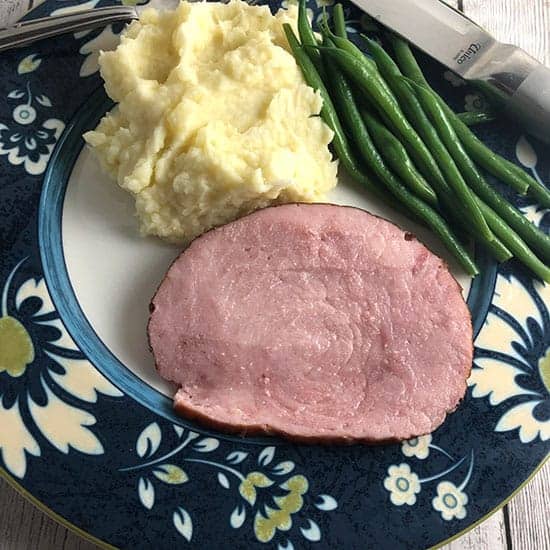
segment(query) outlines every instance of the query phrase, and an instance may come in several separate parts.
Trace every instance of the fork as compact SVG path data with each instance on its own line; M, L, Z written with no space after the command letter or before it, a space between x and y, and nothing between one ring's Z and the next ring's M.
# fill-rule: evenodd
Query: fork
M113 6L109 7L78 11L70 14L45 17L21 22L9 27L0 30L0 52L14 48L24 46L38 40L70 32L75 32L106 25L117 22L134 20L139 18L138 10L133 6Z
M142 9L146 9L149 5L139 5L135 6L115 6L92 9L79 10L69 14L44 17L21 22L5 28L0 28L0 53L7 50L27 45L35 41L71 32L76 32L106 25L113 23L139 19L139 13ZM164 8L174 8L179 4L179 0L168 0ZM263 3L263 0L244 0L248 5L257 5ZM224 3L230 0L219 0ZM192 2L201 0L188 0Z

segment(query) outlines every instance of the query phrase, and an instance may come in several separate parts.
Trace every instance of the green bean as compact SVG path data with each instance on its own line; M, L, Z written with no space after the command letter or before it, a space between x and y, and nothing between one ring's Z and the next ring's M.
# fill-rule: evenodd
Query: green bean
M452 123L458 136L468 149L469 153L476 162L482 166L490 173L522 194L526 193L535 198L543 207L550 208L550 191L543 185L535 179L528 175L523 169L498 155L485 146L471 131L461 119L457 117L452 117Z
M364 186L370 193L382 202L397 210L406 216L415 218L400 204L395 204L364 171L355 158L351 147L347 141L345 134L329 94L320 76L304 48L299 43L292 29L287 23L283 27L294 56L308 85L319 91L323 100L323 106L320 114L324 121L334 132L332 144L340 161L352 179Z
M403 39L392 33L388 33L387 36L393 48L397 63L404 74L418 83L426 86L430 86L424 75L413 54L409 44Z
M498 213L501 218L518 233L519 236L538 252L544 261L550 262L550 237L538 228L532 223L518 210L492 188L489 184L485 183L485 185L477 188L476 191L481 198Z
M465 124L469 127L496 120L496 117L494 113L490 111L483 111L473 112L465 111L467 112L456 113L456 116ZM455 129L456 132L456 126Z
M432 155L402 112L394 96L378 84L380 77L376 68L372 69L361 63L352 55L340 49L334 49L328 48L326 52L327 56L337 62L341 69L349 78L353 80L363 93L365 93L380 114L391 122L391 127L402 141L420 170L427 179L438 169L437 164Z
M327 64L326 68L334 100L344 120L345 125L353 137L357 147L366 161L377 177L387 185L400 185L400 183L383 161L365 128L354 98L351 87L341 72L334 66ZM414 193L423 200L431 204L437 204L437 197L433 191L422 178L416 179L411 171L405 182ZM391 154L391 146L386 149L386 153Z
M443 143L461 172L457 171L457 175L464 174L464 178L458 177L452 181L457 197L468 207L472 215L472 222L476 224L477 229L490 241L494 237L474 199L472 191L465 182L467 178L470 185L482 185L481 180L485 181L461 145L454 130L439 103L424 86L418 85L415 81L409 80L414 85L416 93L424 110L430 117Z
M474 263L439 214L405 187L401 183L387 167L377 150L367 129L362 120L350 87L345 77L334 65L327 63L326 69L334 99L354 140L356 145L367 164L393 195L404 204L419 218L437 233L450 252L455 256L462 266L471 276L478 272ZM429 200L436 200L435 194L429 196Z
M550 191L542 184L530 176L521 168L496 154L481 142L444 102L440 96L437 97L450 118L457 134L475 161L496 177L523 194L527 191L532 196L537 199L542 206L550 207ZM406 75L421 84L429 85L426 80L408 44L398 37L392 37L392 42L396 56L401 67Z
M334 6L333 13L333 17L335 32L336 35L342 38L347 38L347 34L344 14L342 4L339 3Z
M402 76L400 69L391 57L378 42L369 38L368 36L361 34L361 38L367 42L368 48L381 75L386 79L389 77Z
M339 36L331 31L328 22L327 18L325 13L320 26L321 32L326 35L335 43L338 48L343 50L354 56L359 62L365 65L368 69L373 70L377 68L373 60L366 56L364 54L357 46L343 35ZM391 90L383 78L381 78L377 71L372 72L373 78L376 78L380 86L384 88L389 95L391 95ZM340 18L343 14L340 16L335 8L334 16Z
M433 206L437 206L437 197L433 190L416 168L401 142L387 129L385 125L378 121L374 115L363 109L361 112L361 117L365 122L370 131L375 146L389 166L415 194ZM353 100L351 89L346 81L350 94Z
M387 94L391 96L392 92L388 85L378 72L374 61L368 57L352 42L347 37L347 33L345 27L345 22L343 18L343 9L338 7L337 3L333 13L333 17L340 30L340 35L333 33L330 29L325 11L321 24L321 31L323 35L328 37L335 43L337 47L351 54L361 63L365 65L367 69L371 70L372 77L377 80L379 85L385 90ZM384 113L380 113L380 115L388 126L393 127L392 123Z
M377 118L376 114L363 105L360 109L361 117L369 132L372 137L375 146L387 163L407 184L411 188L409 181L415 180L428 186L423 177L418 171L400 140ZM433 206L437 206L437 195L430 198L424 198Z
M523 195L528 190L543 206L550 207L550 192L543 186L519 167L493 152L482 142L471 131L439 96L437 97L450 120L454 129L467 151L477 163L493 175ZM404 74L420 84L429 86L414 56L408 43L398 37L392 35L390 39L399 65Z
M538 228L487 183L484 178L473 178L468 181L475 192L492 208L498 213L501 218L506 222L517 232L519 236L538 252L546 262L550 262L550 237ZM417 90L421 90L425 93L433 93L431 90L423 85L415 84Z
M365 37L370 45L370 51L383 77L390 83L391 87L417 131L429 146L439 164L443 166L446 175L451 183L463 178L462 177L424 111L416 96L407 84L396 78L402 76L400 69L386 52L376 43ZM476 234L471 222L471 212L462 203L456 204L454 191L445 180L440 172L434 174L435 180L431 180L446 215L451 218L453 222L464 228L475 240L480 240L497 261L502 262L512 257L511 253L500 240L493 237L493 240L484 239L482 234ZM376 119L370 121L376 124Z
M538 201L538 203L546 208L550 208L550 191L541 183L535 179L532 179L533 182L530 186L527 193ZM519 170L524 174L526 173L518 167L514 167Z
M488 219L489 213L484 209L485 203L476 196L476 201L481 209L494 235L494 239L491 241L480 239L478 235L472 230L472 226L467 223L467 217L462 217L462 219L456 220L457 216L466 216L464 210L456 205L454 205L455 211L452 210L452 204L448 204L449 212L452 212L450 216L471 235L472 239L480 243L494 259L500 263L507 261L513 257L513 253L506 245L500 234L496 235L492 224L497 223L507 225L497 215L491 220Z
M438 187L439 191L438 196L444 213L454 224L463 229L475 240L481 240L482 243L497 261L504 262L512 257L511 252L496 238L490 241L483 239L474 229L470 221L470 214L461 203L456 202L453 191L444 180L442 187ZM399 175L399 168L410 164L410 169L414 172L416 168L399 140L371 113L366 109L362 109L361 114L369 129L376 146L383 156L385 150L392 149L395 154L393 158L385 158L391 166Z
M430 148L449 182L454 182L463 178L424 111L418 99L407 83L398 79L402 74L399 68L383 49L369 42L371 51L379 68L403 106L405 112L421 136ZM475 232L471 222L471 212L461 203L456 204L455 193L447 181L441 176L431 180L437 195L446 214L462 227L476 240L480 240L492 255L501 263L512 257L511 253L499 239L488 240ZM481 209L480 199L475 197L476 202Z
M550 283L550 268L546 265L533 253L525 242L521 239L519 235L509 228L509 226L488 206L479 201L484 213L491 228L495 233L512 252L517 259L519 260L545 282Z
M365 37L368 42L369 47L377 66L399 100L405 112L412 122L418 132L429 146L438 161L439 167L443 170L457 195L467 207L465 213L481 231L481 237L484 242L491 242L494 238L486 223L476 202L455 163L449 156L445 147L425 114L421 104L411 91L398 80L401 75L399 68L379 44ZM433 183L440 191L439 196L447 194L442 188L448 187L441 175ZM505 257L503 249L495 251L499 258Z
M402 81L398 78L403 76L399 68L390 56L375 42L362 35L367 40L376 65L382 76L389 85L392 91L399 101L400 105L408 119L430 150L436 161L431 174L426 177L432 185L439 187L446 186L446 182L440 166L443 160L449 158L448 153L442 144L436 131L429 120L416 96L406 82ZM453 182L457 176L458 168L444 165L449 169L444 175ZM460 172L457 177L461 177Z
M322 33L327 35L336 45L340 49L352 55L360 62L371 68L375 68L374 61L368 57L366 57L362 51L352 42L348 39L342 36L338 36L331 31L325 14L320 26L320 29Z
M317 46L317 40L310 25L307 17L306 0L299 0L298 9L298 20L297 24L300 40L302 45ZM319 51L312 49L307 52L309 57L322 78L325 77L324 68Z
M334 134L332 144L340 161L352 178L359 182L374 195L382 200L386 201L384 194L372 180L362 171L354 157L329 94L319 74L305 49L301 46L290 25L285 23L283 27L286 37L296 61L300 68L307 84L319 92L323 100L323 105L320 114L325 123L330 127Z
M506 225L505 221L513 227L521 237L540 253L547 262L550 257L550 240L546 235L530 222L516 209L504 199L486 183L474 189L501 215L499 216L480 199L476 199L490 227L493 231L499 230L498 236L503 242L502 231ZM403 70L408 69L408 75L416 81L428 85L416 61L413 56L414 64L409 62L411 58L407 55L397 56L397 52L405 49L405 55L407 51L412 55L407 44L400 40L399 47L403 45L407 48L395 48L397 57ZM437 150L438 137L435 133L435 141L432 133L428 131L421 134L433 151ZM439 189L435 188L440 197ZM493 216L487 220L488 215Z

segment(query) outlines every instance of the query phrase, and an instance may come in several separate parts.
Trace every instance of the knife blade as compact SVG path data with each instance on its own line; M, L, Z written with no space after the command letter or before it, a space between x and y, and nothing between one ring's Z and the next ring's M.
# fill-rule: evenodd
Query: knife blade
M520 122L526 130L550 144L550 70L518 47L499 42L480 26L455 9L438 0L351 0L360 8L381 24L392 30L463 78L480 87L504 113Z

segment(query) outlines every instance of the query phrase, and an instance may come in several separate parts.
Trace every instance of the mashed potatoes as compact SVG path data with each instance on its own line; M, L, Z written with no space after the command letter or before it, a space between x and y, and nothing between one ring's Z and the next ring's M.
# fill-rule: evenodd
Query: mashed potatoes
M160 13L152 9L143 12L140 21L132 23L122 36L120 44L115 51L102 53L99 62L107 93L119 105L103 118L97 128L84 136L106 169L117 181L120 186L134 195L142 233L157 235L170 241L184 243L211 227L225 223L253 210L274 203L296 201L319 201L336 183L336 166L327 147L333 134L317 115L322 107L321 97L306 85L290 51L282 27L284 21L295 25L297 10L281 11L273 17L267 7L253 7L237 0L228 4L182 2L175 12Z

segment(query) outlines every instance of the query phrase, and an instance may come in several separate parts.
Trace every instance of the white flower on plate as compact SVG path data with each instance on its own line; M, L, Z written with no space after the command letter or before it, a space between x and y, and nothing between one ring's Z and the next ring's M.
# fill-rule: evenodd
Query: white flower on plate
M421 486L418 475L411 471L409 464L403 463L399 465L391 465L388 469L388 474L383 483L385 488L390 494L390 499L393 504L399 506L406 504L411 506L415 504L417 499L416 495L421 492Z
M461 489L456 487L452 482L446 481L438 483L437 490L437 496L433 498L432 505L435 510L440 512L443 519L447 521L454 519L464 519L466 516L466 505L468 502L468 497Z
M89 410L89 404L97 402L99 393L115 397L122 396L121 392L106 379L80 352L57 314L43 279L36 280L32 278L15 285L14 281L22 260L11 272L3 286L0 305L0 432L0 451L6 469L14 476L22 478L26 475L28 454L37 457L41 455L40 439L45 439L60 452L68 454L72 449L87 454L97 455L104 452L103 446L90 427L96 423L96 418Z
M65 126L63 122L59 119L40 116L43 110L52 108L52 101L44 94L35 96L31 91L29 82L23 89L15 88L8 93L7 101L15 103L12 112L13 123L9 126L0 122L0 155L6 155L9 163L16 166L23 165L27 173L35 176L43 173L55 145ZM34 55L30 55L20 63L20 68L24 73L34 71L40 64Z
M539 438L543 441L550 440L550 349L540 345L550 339L550 319L545 304L550 303L550 286L539 282L525 284L512 276L507 278L499 274L496 282L494 298L484 325L476 341L479 352L468 382L474 398L488 398L490 405L503 408L503 412L494 429L499 432L518 430L520 442L527 443Z
M430 452L429 448L432 440L432 436L428 434L428 435L413 438L403 442L401 450L404 455L408 457L415 457L422 460L427 458Z

